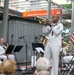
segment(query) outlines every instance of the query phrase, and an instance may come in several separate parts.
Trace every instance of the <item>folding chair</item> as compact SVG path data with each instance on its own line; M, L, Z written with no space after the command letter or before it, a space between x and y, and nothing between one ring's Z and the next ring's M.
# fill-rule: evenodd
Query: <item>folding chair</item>
M73 61L74 57L74 53L71 55L73 56L70 62L68 63L63 63L67 66L65 68L61 69L61 73L62 75L66 75L71 72L74 66L73 67L74 63L74 59Z

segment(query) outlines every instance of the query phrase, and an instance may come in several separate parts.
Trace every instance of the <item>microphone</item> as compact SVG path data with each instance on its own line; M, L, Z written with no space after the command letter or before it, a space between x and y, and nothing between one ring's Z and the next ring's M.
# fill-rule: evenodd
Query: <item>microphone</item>
M35 36L35 40L36 39L39 37Z
M18 43L19 41L19 36L18 38Z
M13 37L15 35L13 34L10 36Z
M22 36L18 38L21 39L25 37L25 35Z

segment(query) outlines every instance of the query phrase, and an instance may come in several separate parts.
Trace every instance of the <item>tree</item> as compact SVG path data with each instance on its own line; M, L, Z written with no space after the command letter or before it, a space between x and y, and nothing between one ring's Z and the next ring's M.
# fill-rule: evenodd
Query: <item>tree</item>
M72 4L63 4L61 5L68 8L72 8Z

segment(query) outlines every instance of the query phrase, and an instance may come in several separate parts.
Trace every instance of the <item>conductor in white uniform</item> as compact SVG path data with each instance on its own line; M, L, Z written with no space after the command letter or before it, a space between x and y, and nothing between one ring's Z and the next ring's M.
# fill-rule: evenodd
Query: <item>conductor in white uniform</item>
M43 25L43 30L42 30L44 34L48 34L49 39L47 45L46 44L45 50L44 57L48 58L50 60L52 57L52 64L51 75L58 75L58 70L59 56L59 52L61 48L62 40L61 42L62 36L61 36L63 29L63 24L59 21L59 17L60 16L56 15L52 17L52 21L51 25L49 20L45 21L48 23L44 26Z

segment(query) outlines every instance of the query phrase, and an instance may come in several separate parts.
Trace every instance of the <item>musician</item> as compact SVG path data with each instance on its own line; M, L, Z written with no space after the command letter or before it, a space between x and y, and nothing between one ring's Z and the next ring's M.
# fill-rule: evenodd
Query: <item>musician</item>
M60 51L61 54L62 52L63 56L66 56L69 50L69 46L68 45L64 40L64 38L62 38L62 47Z
M66 56L63 57L63 63L69 63L71 60L74 61L74 58L73 58L74 57L74 49L72 50L72 52L70 53L70 55ZM73 60L72 59L73 58ZM73 47L74 48L74 47Z
M0 60L7 60L7 56L3 54L6 52L5 51L1 45L0 47ZM0 61L0 63L1 63L1 62Z
M5 44L4 38L0 38L0 46L6 51L8 46L6 42ZM4 58L6 55L8 59L10 59L14 60L14 55L8 54L10 55L4 54ZM0 50L1 52L1 48ZM4 53L5 53L5 52L4 51Z
M58 75L58 69L59 57L59 53L61 46L62 43L61 40L62 37L61 36L63 29L63 25L59 20L59 16L58 15L54 15L53 17L52 15L52 23L50 23L50 22L47 18L46 23L46 24L47 25L43 26L43 30L42 30L44 34L48 34L49 38L48 42L45 48L45 50L44 57L48 58L50 60L52 57L52 66L51 75Z
M64 67L65 65L63 63L63 57L67 56L68 54L69 56L68 51L69 53L69 48L68 44L64 41L64 37L62 37L62 45L59 56L60 60L59 61L59 67Z

